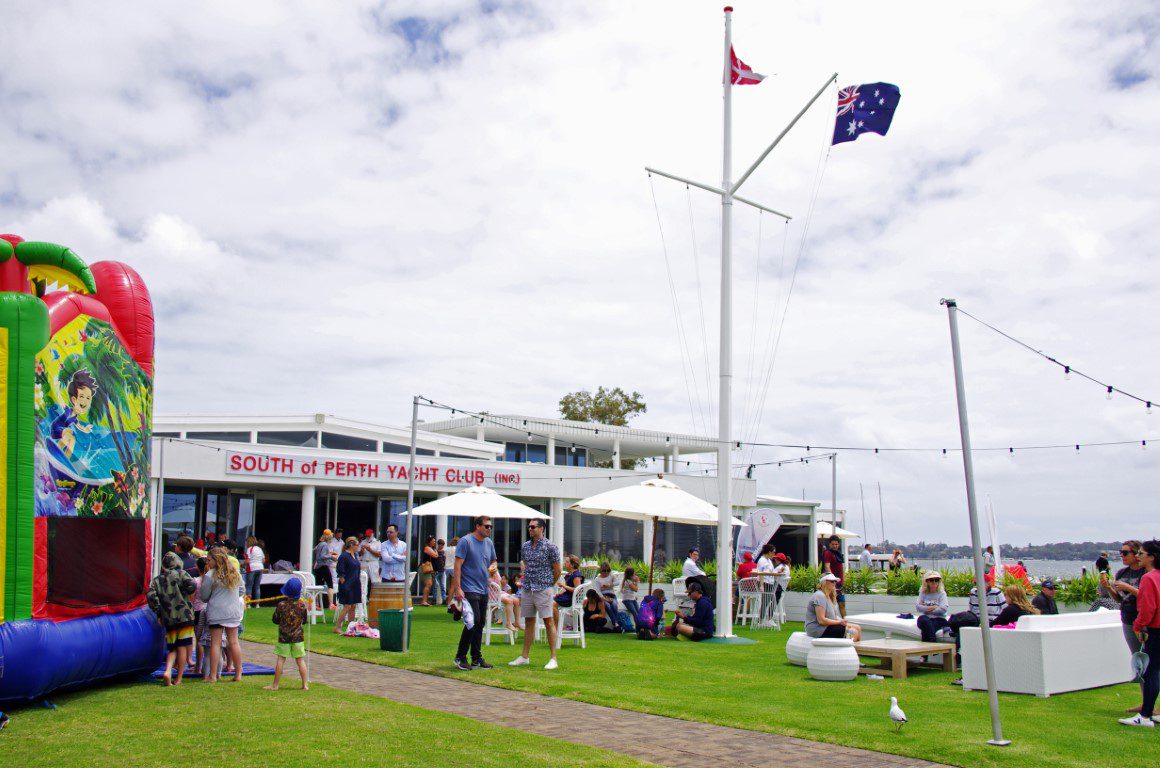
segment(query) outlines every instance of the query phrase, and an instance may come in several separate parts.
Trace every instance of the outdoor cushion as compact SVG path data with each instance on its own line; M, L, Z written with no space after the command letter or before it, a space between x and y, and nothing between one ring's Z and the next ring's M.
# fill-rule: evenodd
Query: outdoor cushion
M868 631L872 636L878 634L915 639L921 639L921 634L918 628L916 618L906 619L898 618L897 614L885 613L870 613L846 616L848 621L861 627L865 638Z

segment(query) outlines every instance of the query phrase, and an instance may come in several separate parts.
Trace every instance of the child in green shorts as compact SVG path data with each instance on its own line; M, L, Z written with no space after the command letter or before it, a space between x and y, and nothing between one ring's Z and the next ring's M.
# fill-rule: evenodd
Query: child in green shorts
M275 646L276 663L273 684L264 688L268 690L278 690L286 658L294 658L299 671L303 690L308 690L308 673L306 668L303 626L307 616L307 604L301 599L302 583L298 577L292 577L283 586L281 591L284 597L277 603L273 616L273 622L279 625L278 640Z

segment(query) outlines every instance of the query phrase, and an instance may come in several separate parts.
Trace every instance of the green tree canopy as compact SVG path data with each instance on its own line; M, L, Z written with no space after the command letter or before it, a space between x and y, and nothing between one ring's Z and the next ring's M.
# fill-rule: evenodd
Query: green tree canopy
M560 414L565 419L576 421L601 423L616 426L627 426L632 418L648 410L641 393L634 391L630 394L619 387L608 389L600 385L594 393L584 390L569 393L562 397L559 403Z

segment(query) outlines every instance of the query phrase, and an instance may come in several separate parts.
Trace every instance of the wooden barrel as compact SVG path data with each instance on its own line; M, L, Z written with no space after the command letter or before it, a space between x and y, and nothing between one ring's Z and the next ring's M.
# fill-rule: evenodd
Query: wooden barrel
M404 606L404 582L378 582L370 585L367 607L368 623L372 626L378 627L378 611L386 609L402 610Z

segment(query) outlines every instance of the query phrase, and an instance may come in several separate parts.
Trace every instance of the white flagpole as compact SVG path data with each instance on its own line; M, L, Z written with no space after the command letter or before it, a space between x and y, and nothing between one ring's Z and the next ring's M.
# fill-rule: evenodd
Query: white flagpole
M718 519L716 621L716 636L721 637L731 636L732 563L731 436L732 356L731 215L733 205L731 154L731 87L732 83L731 40L731 7L725 6L724 11L725 16L723 98L723 139L721 242L719 430L719 443L717 456L718 494Z

